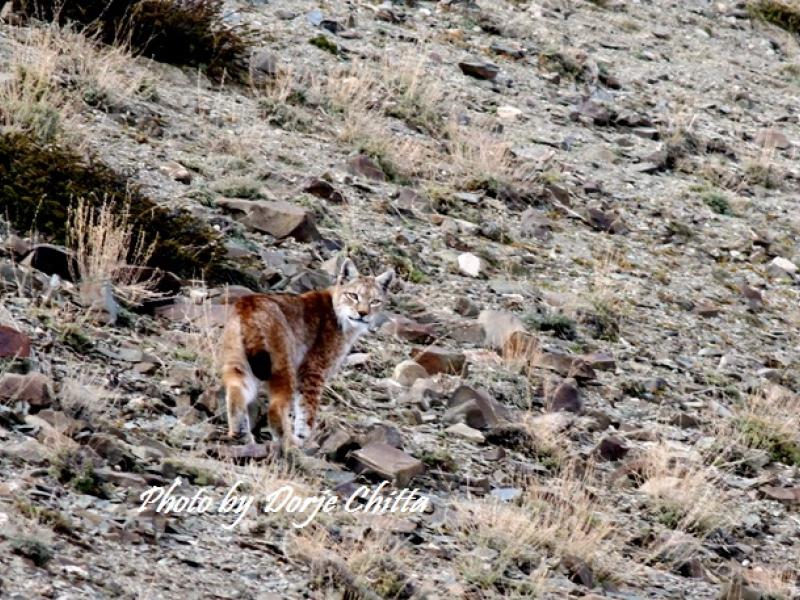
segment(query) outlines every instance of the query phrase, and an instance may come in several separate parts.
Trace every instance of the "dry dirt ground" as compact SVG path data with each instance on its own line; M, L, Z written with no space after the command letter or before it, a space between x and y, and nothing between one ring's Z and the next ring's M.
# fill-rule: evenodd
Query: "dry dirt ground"
M190 210L221 233L230 254L262 289L300 291L328 283L338 258L348 253L365 272L393 266L400 275L382 327L358 343L348 363L326 391L319 436L307 453L279 459L235 458L225 439L215 353L225 296L243 291L205 285L200 274L150 315L133 311L111 325L87 311L80 286L60 282L13 259L28 232L4 231L0 273L0 320L30 338L31 357L4 365L0 409L0 595L4 598L800 598L800 367L798 245L800 50L796 36L748 17L743 2L446 1L390 3L226 2L226 19L257 31L253 63L263 66L252 86L213 83L198 73L95 46L76 33L30 24L0 23L0 84L11 85L23 65L53 84L39 97L57 112L63 139L129 176L162 205ZM405 452L410 482L431 500L426 514L377 516L336 510L297 530L286 513L264 513L260 502L231 530L227 515L138 513L141 492L182 478L181 492L221 498L237 480L258 499L287 484L306 497L330 489L345 497L362 484L376 486L391 463L364 470L359 447ZM311 234L290 236L274 227L298 219ZM404 361L423 348L424 373ZM20 393L18 372L38 373ZM87 91L110 100L89 104ZM66 72L78 86L58 86Z

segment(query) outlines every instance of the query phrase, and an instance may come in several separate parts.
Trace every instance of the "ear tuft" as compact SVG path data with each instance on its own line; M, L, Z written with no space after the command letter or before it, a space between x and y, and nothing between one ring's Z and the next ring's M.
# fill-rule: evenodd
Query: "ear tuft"
M347 258L342 262L337 280L337 284L342 284L352 280L359 276L359 273L355 265L351 259Z
M376 283L377 283L384 293L386 293L394 279L395 273L393 269L389 269L380 275L375 278Z

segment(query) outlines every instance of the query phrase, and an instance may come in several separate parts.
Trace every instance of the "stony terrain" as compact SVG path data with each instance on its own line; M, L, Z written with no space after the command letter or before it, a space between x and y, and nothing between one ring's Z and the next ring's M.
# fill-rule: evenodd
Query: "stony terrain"
M57 113L60 138L127 176L164 207L186 209L219 232L242 280L232 287L206 284L203 273L179 280L164 277L156 291L116 280L114 290L65 273L66 255L26 232L0 227L0 598L800 598L800 278L800 227L796 207L800 184L800 49L796 35L751 18L743 2L510 1L371 2L227 1L225 20L254 28L251 86L209 81L202 74L94 45L78 34L6 17L0 25L0 88L23 99L20 73L36 71L47 85L36 101ZM252 289L299 292L327 285L346 254L367 273L393 266L400 276L381 326L358 345L325 395L320 432L307 452L269 461L264 428L256 448L227 443L214 353L228 299ZM362 484L417 488L431 500L428 512L412 515L332 512L294 529L292 515L251 510L233 530L228 515L139 512L140 494L152 486L168 486L179 475L183 492L221 498L236 481L259 499L288 483L305 497L331 490L346 498ZM6 129L22 126L6 114Z

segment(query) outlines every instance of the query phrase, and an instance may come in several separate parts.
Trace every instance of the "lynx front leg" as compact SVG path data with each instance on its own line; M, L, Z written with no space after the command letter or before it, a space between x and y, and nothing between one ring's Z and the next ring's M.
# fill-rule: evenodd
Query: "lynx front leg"
M302 446L315 432L316 422L316 416L325 380L321 374L311 371L307 371L301 374L300 389L300 397L295 401L294 432Z
M230 438L242 441L247 444L255 443L251 428L248 412L248 406L255 400L258 390L257 380L247 369L236 365L225 365L223 369L223 380L226 391L226 400L228 423L228 434Z

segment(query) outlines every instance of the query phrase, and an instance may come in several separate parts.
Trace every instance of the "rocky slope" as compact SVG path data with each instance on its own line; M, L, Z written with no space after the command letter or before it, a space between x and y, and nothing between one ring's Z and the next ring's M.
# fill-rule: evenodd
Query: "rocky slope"
M190 277L160 279L158 297L116 277L117 288L75 281L63 252L4 225L0 273L0 566L2 597L405 598L800 598L800 379L797 220L800 62L796 36L750 17L741 2L512 2L304 3L226 2L225 22L253 28L252 86L216 83L195 72L93 45L81 36L12 18L0 25L0 80L6 99L25 100L20 73L38 73L46 91L36 97L57 119L58 138L123 174L166 209L183 208L220 233L230 259L251 289L301 291L327 285L345 253L367 272L392 266L401 274L382 326L359 344L325 395L320 434L308 452L269 461L262 430L258 448L227 443L214 353L228 298L247 291ZM231 516L214 513L173 515L138 510L145 489L170 485L179 476L182 494L222 498L236 481L259 500L287 484L306 497L329 490L343 498L385 479L427 495L431 507L423 514L320 513L301 529L286 512L264 513L261 501L231 530ZM43 123L41 113L5 110L7 130Z

